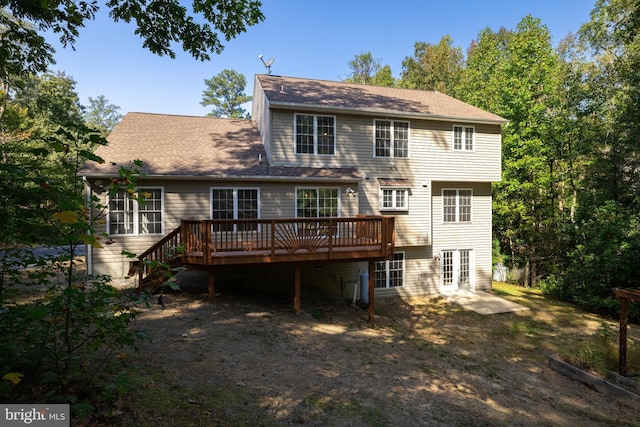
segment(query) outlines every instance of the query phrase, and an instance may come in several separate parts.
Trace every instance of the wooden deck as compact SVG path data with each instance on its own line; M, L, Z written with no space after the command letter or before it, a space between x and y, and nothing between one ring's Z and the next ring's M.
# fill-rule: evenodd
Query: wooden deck
M182 220L180 226L171 232L138 257L139 288L153 287L163 282L168 269L183 266L193 269L205 269L209 271L209 300L213 300L216 267L236 265L253 265L277 263L291 263L294 267L295 296L293 305L297 313L300 309L299 292L300 265L318 263L369 261L370 299L370 319L373 312L373 267L375 261L390 259L395 249L394 217L370 216L342 218L321 218L222 220Z

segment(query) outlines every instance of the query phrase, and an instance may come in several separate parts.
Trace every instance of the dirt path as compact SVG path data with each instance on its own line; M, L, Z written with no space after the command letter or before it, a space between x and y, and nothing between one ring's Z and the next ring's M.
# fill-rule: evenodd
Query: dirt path
M153 338L131 362L143 366L139 379L144 386L130 406L130 425L206 425L423 426L507 426L640 425L638 411L552 371L547 365L547 356L586 339L602 321L593 315L579 313L569 307L546 302L534 292L517 301L533 308L528 311L485 316L466 311L439 298L424 298L407 301L378 301L375 326L368 325L366 312L343 302L312 301L303 298L303 314L293 315L288 299L223 294L214 304L207 304L205 295L165 295L166 310L155 305L144 313L138 325Z

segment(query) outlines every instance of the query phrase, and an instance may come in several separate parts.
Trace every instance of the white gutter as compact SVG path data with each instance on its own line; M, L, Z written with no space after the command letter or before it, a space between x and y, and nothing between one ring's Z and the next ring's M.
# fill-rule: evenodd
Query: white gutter
M360 182L365 178L359 177L296 177L286 176L282 177L278 176L246 176L224 175L170 175L172 174L156 175L147 174L139 178L146 180L151 179L165 179L169 178L175 180L207 180L218 179L244 181L280 181L284 182L291 181L295 182L306 181L329 182L335 181L350 182ZM101 178L116 177L118 174L94 173L88 173L83 175L83 179L90 178Z

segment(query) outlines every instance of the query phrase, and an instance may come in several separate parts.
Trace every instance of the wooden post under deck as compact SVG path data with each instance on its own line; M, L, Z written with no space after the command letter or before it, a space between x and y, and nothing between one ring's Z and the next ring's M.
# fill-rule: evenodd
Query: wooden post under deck
M295 264L294 271L294 310L295 314L299 314L301 310L300 286L300 281L301 271L299 266Z
M374 315L375 309L374 304L375 296L374 298L375 280L375 261L369 261L368 283L369 305L368 310L368 314L369 322L374 322Z
M213 269L210 269L208 273L208 301L209 303L213 303L215 298L215 273Z
M619 297L620 307L620 314L619 319L620 323L619 334L619 374L623 376L627 376L627 332L628 326L629 304L629 299L623 297Z

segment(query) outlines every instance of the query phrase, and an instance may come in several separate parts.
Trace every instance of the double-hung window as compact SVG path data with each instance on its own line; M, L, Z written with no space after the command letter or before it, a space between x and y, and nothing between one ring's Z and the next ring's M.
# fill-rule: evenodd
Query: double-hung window
M473 126L469 126L453 125L453 146L454 150L459 151L473 151L475 146L474 141L474 136L475 134Z
M472 189L442 189L442 196L443 222L448 223L472 222Z
M120 190L109 198L109 202L108 225L109 235L142 235L163 234L163 188L137 188L134 194L126 190Z
M325 155L335 155L336 143L336 138L335 117L329 116L295 114L295 154L302 154Z
M212 211L211 218L215 220L232 220L255 219L259 218L259 190L254 188L212 188L211 193L211 201ZM258 224L252 223L242 224L241 230L236 230L231 223L216 223L214 231L243 231L254 230Z
M375 264L375 277L374 284L375 288L390 288L403 286L404 276L404 252L395 252L393 256L392 260L378 261Z
M382 188L381 191L381 198L380 196L381 204L380 209L387 211L391 210L398 211L408 211L408 198L409 190L405 188Z
M374 157L401 158L405 158L409 157L409 122L394 121L388 120L374 120Z

